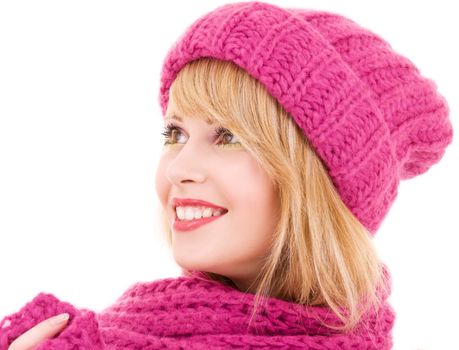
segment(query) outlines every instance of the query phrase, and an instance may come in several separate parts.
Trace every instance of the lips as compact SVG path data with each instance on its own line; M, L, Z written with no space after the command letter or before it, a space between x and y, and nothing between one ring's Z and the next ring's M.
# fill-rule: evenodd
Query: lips
M184 232L191 231L199 227L219 219L226 214L222 214L218 216L213 216L206 218L205 217L188 221L189 220L179 220L176 216L173 223L173 227L176 231L180 231Z
M191 198L178 198L174 197L172 201L172 205L174 214L174 218L173 227L176 231L190 231L195 229L201 226L211 222L225 215L229 210L225 208L204 200ZM177 216L176 209L177 206L201 206L208 207L214 209L221 209L221 214L217 216L212 216L207 218L203 217L201 219L187 220L179 220Z
M223 214L229 211L225 208L204 200L191 198L180 198L174 197L172 200L172 206L175 212L176 207L179 206L200 206L209 207L215 209L221 209Z

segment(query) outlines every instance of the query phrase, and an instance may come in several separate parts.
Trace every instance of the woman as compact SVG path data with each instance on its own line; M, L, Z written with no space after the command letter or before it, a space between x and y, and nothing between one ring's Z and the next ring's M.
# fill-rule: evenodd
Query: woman
M387 301L391 285L390 274L378 257L371 239L377 231L396 197L399 182L423 173L440 160L452 139L453 132L448 116L448 105L431 80L422 77L411 61L395 52L383 39L343 16L322 11L287 9L261 2L239 2L221 6L194 22L168 52L161 75L160 103L165 124L163 153L156 173L156 189L161 203L164 230L175 260L182 268L184 276L133 285L112 305L98 314L58 300L53 295L41 293L19 312L4 319L0 325L0 349L26 349L38 345L37 349L81 347L98 349L221 348L350 349L391 349L395 313ZM70 313L70 321L52 326L49 317L61 312Z

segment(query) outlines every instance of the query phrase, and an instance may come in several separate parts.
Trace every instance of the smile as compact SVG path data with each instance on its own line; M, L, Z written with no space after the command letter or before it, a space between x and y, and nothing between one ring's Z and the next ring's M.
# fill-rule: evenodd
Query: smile
M222 217L226 214L226 212L219 215L218 216L204 217L199 219L187 220L179 220L177 216L175 216L175 219L173 225L174 230L185 232L193 230L206 224L214 221Z

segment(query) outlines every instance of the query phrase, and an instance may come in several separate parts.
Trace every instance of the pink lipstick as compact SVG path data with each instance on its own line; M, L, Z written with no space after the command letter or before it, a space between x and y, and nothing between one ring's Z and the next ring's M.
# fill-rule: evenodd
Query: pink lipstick
M175 220L173 224L173 228L178 231L184 231L184 232L193 230L206 224L218 219L219 218L226 214L227 213L222 213L221 215L217 216L212 216L207 218L203 218L191 220L190 221L186 220L179 220L177 216L175 216Z
M175 219L173 224L173 228L178 231L190 231L195 229L201 226L211 222L219 218L227 213L228 209L224 208L215 204L201 199L189 198L180 198L174 197L172 200L172 209L175 215ZM199 219L187 220L179 220L176 213L176 207L179 206L184 207L189 206L208 207L220 211L221 215L207 217L203 217Z

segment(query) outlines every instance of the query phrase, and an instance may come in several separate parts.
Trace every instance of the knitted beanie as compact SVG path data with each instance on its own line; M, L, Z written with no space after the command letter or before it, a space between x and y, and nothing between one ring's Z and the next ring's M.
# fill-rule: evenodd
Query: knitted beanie
M452 142L453 130L449 118L449 108L446 101L438 92L435 82L421 75L418 68L407 58L395 52L389 44L379 36L341 15L317 10L289 9L257 1L229 3L219 7L195 21L169 50L164 60L161 75L159 100L164 117L167 109L170 86L185 64L202 56L233 62L263 84L294 120L321 159L343 202L373 236L396 198L400 180L408 179L425 172L443 157L446 147Z

